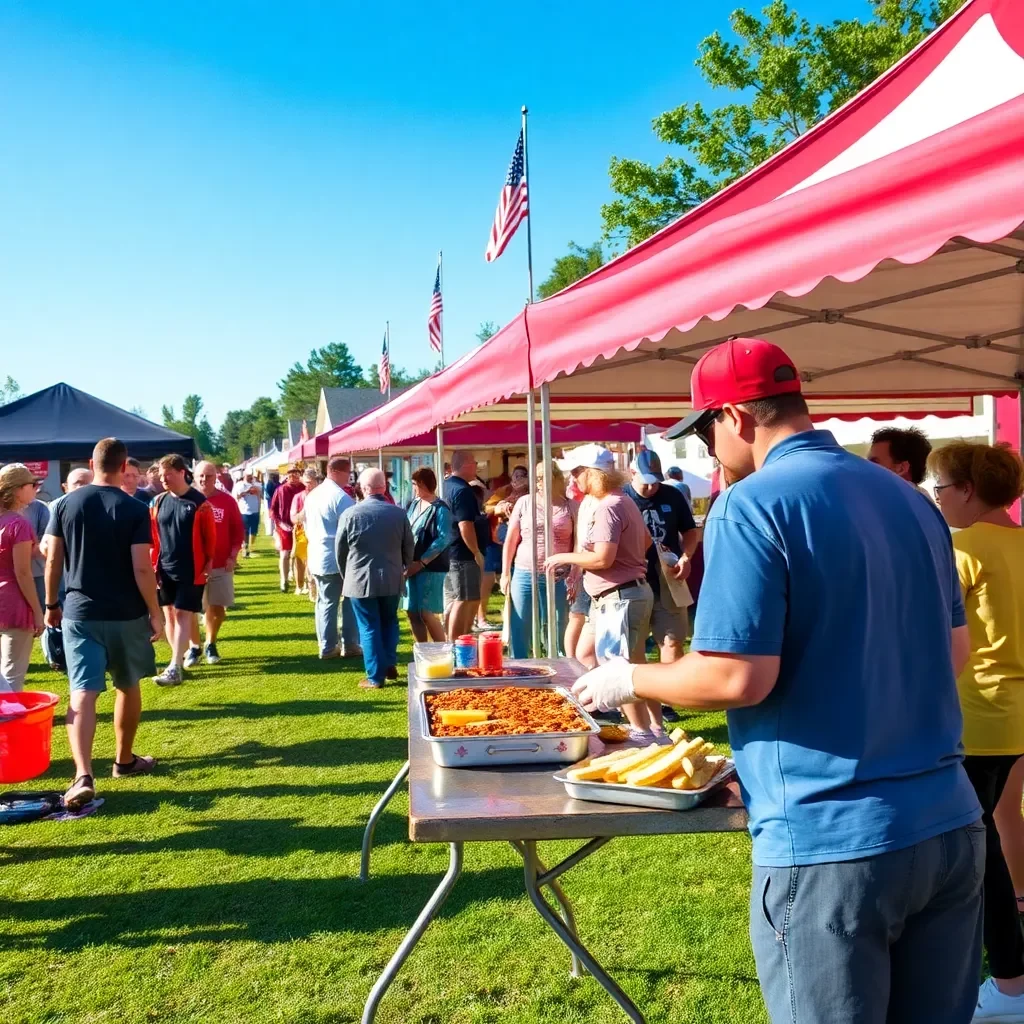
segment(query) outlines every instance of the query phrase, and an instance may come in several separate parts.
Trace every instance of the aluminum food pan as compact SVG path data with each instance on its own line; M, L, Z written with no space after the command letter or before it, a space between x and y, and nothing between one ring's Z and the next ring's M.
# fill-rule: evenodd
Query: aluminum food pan
M726 759L725 766L712 782L698 790L679 790L595 781L573 781L563 774L555 774L555 780L564 784L567 794L575 799L598 802L629 805L649 808L684 811L693 809L703 802L719 785L735 775L735 763L730 759Z
M492 677L469 678L456 676L428 678L421 677L414 669L416 681L419 687L430 687L441 685L446 689L450 689L454 686L478 689L492 684L504 686L513 685L522 685L531 683L549 685L546 681L558 674L553 666L530 661L506 662L504 668L526 667L541 670L541 675L502 677L498 678Z
M426 687L416 696L419 702L422 734L429 744L435 763L443 767L465 767L556 762L571 764L587 757L589 737L601 729L567 687L541 682L526 682L509 679L491 684L480 684L459 680L464 688L476 690L494 690L511 686L527 689L553 690L569 702L587 725L587 730L570 733L533 733L499 736L480 736L435 737L431 735L426 699L430 694L451 692L452 686Z

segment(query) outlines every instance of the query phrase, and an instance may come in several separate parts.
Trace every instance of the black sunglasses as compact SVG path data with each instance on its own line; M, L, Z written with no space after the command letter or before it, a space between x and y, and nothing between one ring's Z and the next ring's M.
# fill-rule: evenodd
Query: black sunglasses
M708 409L697 421L692 431L708 448L712 448L712 434L711 429L713 425L721 416L723 410L719 409Z

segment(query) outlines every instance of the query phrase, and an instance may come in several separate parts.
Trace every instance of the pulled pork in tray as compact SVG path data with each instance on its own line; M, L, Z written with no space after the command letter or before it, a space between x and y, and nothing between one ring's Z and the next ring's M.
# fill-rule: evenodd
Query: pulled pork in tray
M503 687L490 690L462 688L440 693L428 694L425 698L430 724L430 734L435 737L478 736L496 736L543 733L565 733L587 731L589 727L576 710L562 695L554 691L520 687ZM448 718L451 724L445 724L443 718ZM476 721L464 721L471 716Z

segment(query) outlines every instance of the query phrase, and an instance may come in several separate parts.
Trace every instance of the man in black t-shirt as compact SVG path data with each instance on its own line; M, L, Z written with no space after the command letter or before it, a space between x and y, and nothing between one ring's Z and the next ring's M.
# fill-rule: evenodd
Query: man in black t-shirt
M159 603L164 608L167 640L171 648L171 659L166 669L153 679L158 685L172 686L181 685L183 668L193 667L199 657L187 659L196 615L202 610L203 592L216 550L216 526L212 507L200 491L191 486L191 475L183 457L169 454L160 460L162 480L166 491L154 499L150 507L152 521Z
M128 455L124 443L109 437L96 444L90 464L95 482L70 491L56 503L47 529L46 594L46 625L62 629L70 686L70 698L66 724L77 777L65 795L65 804L73 809L90 802L95 794L92 754L98 696L105 689L108 672L117 691L114 713L116 749L112 775L118 777L151 772L156 759L134 754L133 744L141 714L140 679L155 671L152 642L160 636L162 624L150 554L150 527L147 507L121 490L122 472ZM62 569L66 577L66 595L62 612L59 596Z
M484 559L477 536L476 522L481 513L480 504L469 483L476 476L477 466L475 455L466 451L454 451L452 459L452 475L445 480L443 486L443 497L452 512L455 525L455 531L449 553L449 568L444 585L446 630L449 641L453 641L460 635L470 632L481 597L481 578Z
M699 535L695 522L683 495L675 488L663 482L660 459L656 453L644 448L633 462L631 482L623 490L638 506L655 543L647 551L647 579L654 592L655 600L651 623L651 631L660 650L660 661L670 663L682 657L689 630L688 609L677 604L668 588L662 582L660 565L662 549L666 549L679 559L676 578L683 580L689 575L689 561L696 548Z

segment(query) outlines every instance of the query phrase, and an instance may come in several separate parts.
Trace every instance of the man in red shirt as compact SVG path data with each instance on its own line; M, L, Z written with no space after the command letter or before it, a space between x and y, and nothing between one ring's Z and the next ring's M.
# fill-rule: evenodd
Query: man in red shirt
M186 669L200 663L203 652L208 664L216 664L220 659L216 644L218 634L226 616L226 610L234 602L233 575L244 536L243 522L235 499L217 486L218 476L215 464L204 460L196 466L196 480L199 489L212 509L216 532L216 544L203 598L204 621L206 638L205 651L201 651L198 618L193 619L190 647L184 662Z
M294 541L291 508L294 497L305 489L301 479L301 470L295 465L289 467L286 481L277 488L270 503L269 514L275 533L275 545L280 553L280 590L287 593L291 556Z

